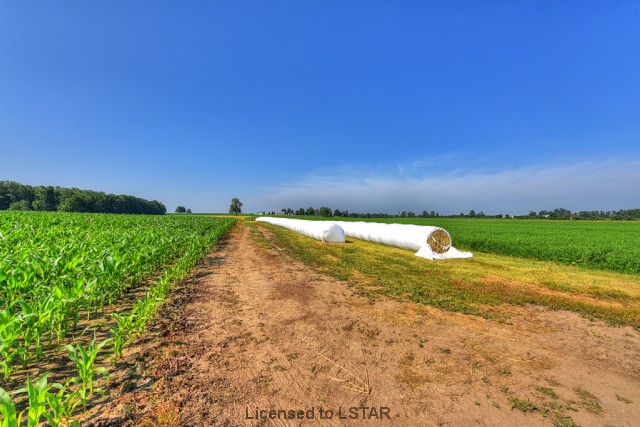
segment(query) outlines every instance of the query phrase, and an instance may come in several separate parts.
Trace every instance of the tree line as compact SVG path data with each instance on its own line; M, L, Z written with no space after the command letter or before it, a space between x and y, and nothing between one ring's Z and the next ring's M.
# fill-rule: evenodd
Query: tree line
M398 214L378 213L360 213L350 212L347 210L342 210L337 209L333 210L329 207L324 206L319 208L310 207L306 209L304 208L300 208L296 210L289 208L283 208L277 214L276 211L266 212L265 215L274 215L278 214L285 215L308 216L335 217L368 218L423 218L440 217L440 213L433 211L424 211L417 214L411 211L404 211Z
M604 211L600 210L572 212L566 209L560 208L551 211L542 210L537 213L532 210L527 217L532 218L555 219L573 220L629 220L640 219L640 209L634 209L611 211Z
M11 181L0 181L0 210L24 210L78 212L162 215L166 213L166 205L156 200L151 201L128 195L118 195L82 189L47 186L30 186Z
M346 210L342 211L338 209L333 210L328 207L324 207L316 208L310 207L306 209L302 208L295 210L288 208L281 209L277 214L285 215L308 216L335 217L368 218L434 218L438 217L447 218L506 218L529 219L572 220L633 220L640 219L640 209L635 209L611 211L587 211L571 212L570 210L562 208L557 208L553 210L530 211L528 215L517 215L505 214L489 215L481 211L470 210L468 214L462 212L458 215L442 215L435 211L427 211L425 210L421 212L405 211L395 214L381 213L354 213ZM276 211L266 212L267 215L276 215Z

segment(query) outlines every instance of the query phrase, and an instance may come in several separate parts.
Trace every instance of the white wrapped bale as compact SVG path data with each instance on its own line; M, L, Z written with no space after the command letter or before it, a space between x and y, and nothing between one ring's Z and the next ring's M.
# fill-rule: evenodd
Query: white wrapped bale
M258 217L255 221L265 222L280 226L311 238L325 242L334 243L345 243L345 232L341 227L330 221L312 221L282 218L262 217Z
M359 239L416 251L416 256L432 260L438 260L456 258L469 258L473 255L468 252L461 252L451 246L451 238L448 232L442 228L438 227L407 224L394 224L366 222L333 221L342 228L347 236Z

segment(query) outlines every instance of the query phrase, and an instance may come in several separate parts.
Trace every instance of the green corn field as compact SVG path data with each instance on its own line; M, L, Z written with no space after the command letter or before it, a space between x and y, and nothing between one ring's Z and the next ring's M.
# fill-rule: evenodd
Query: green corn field
M79 405L84 406L95 389L93 380L108 374L105 367L93 366L97 353L103 348L109 348L115 359L120 355L127 341L142 332L173 283L182 280L234 223L234 219L193 216L155 216L65 213L53 212L0 212L0 399L3 403L3 410L0 414L0 426L19 425L21 418L31 425L45 419L56 419L58 411L69 417ZM130 308L110 315L116 321L110 330L113 337L98 343L94 340L85 347L73 339L80 321L89 322L100 317L126 293L142 286L147 290ZM27 380L27 387L20 389L13 379L15 374L41 364L52 349L67 353L77 368L77 376L66 379L65 384L56 383L46 387L46 372L41 379ZM10 411L13 405L26 408L22 412ZM40 394L36 393L33 383L39 384Z

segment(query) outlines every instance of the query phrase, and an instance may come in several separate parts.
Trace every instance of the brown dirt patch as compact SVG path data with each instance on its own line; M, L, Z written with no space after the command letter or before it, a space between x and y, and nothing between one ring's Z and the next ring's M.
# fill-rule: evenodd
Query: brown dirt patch
M370 300L354 294L346 284L308 268L279 251L266 249L250 239L249 228L241 224L210 254L191 280L176 289L162 310L157 324L143 343L129 349L114 379L109 399L89 412L83 425L174 425L195 426L312 425L485 426L550 425L562 421L585 425L636 425L640 415L640 335L630 327L616 328L569 313L532 306L524 308L507 307L504 320L495 321L387 299ZM256 410L303 410L315 419L254 419ZM362 407L375 408L377 417L388 412L391 419L363 419ZM333 410L333 419L320 419L320 407L327 418L327 410ZM263 227L255 227L267 239L274 238Z

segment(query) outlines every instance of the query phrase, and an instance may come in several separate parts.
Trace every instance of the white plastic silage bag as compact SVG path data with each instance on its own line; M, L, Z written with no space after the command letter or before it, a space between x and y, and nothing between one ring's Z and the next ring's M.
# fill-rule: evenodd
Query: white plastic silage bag
M255 221L265 222L280 226L311 238L325 242L334 243L345 243L345 232L341 227L330 221L313 221L283 218L259 217Z
M431 260L438 260L458 258L472 258L472 253L459 251L451 246L451 237L447 231L439 227L414 225L410 224L394 224L367 222L333 221L342 228L347 236L359 239L417 251L414 255Z

